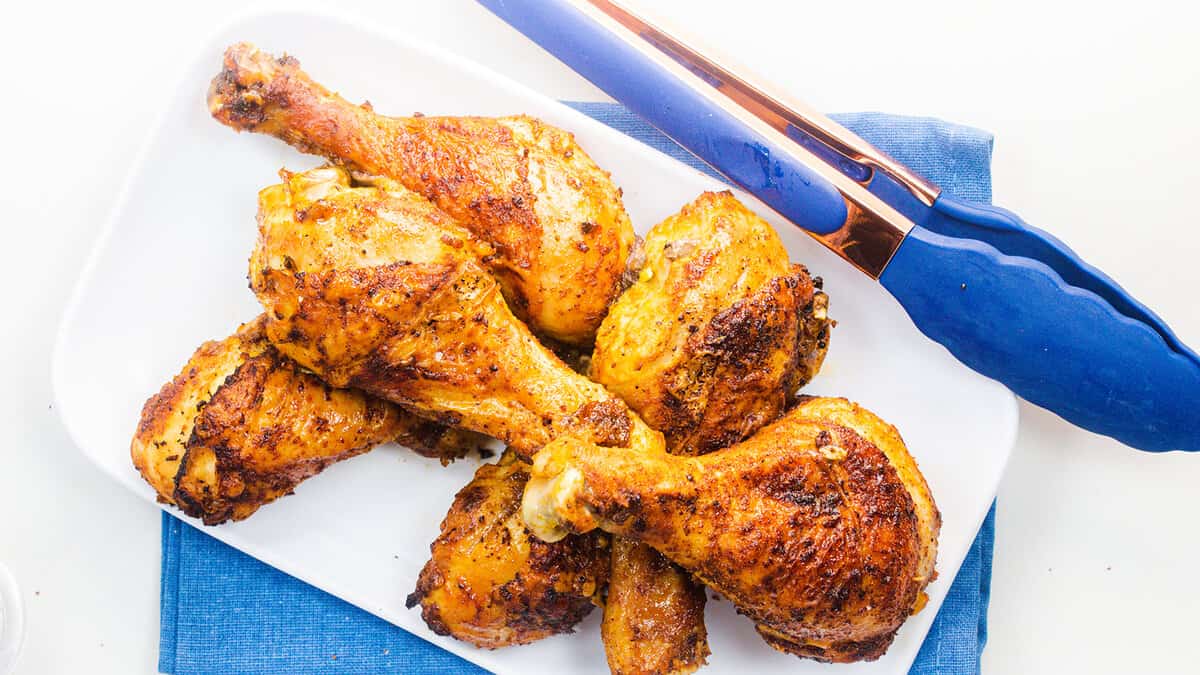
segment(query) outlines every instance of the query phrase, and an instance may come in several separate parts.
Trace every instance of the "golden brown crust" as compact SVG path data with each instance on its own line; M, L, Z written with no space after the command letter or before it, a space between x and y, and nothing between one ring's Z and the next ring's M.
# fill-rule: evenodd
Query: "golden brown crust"
M649 546L617 536L613 541L611 578L601 630L610 671L616 675L675 674L690 673L702 666L710 653L704 621L705 588Z
M519 516L520 497L528 477L528 467L509 450L496 465L482 465L471 482L458 493L442 525L441 534L431 546L431 558L421 572L415 592L407 598L409 608L421 604L423 620L438 634L450 635L480 647L493 648L524 644L555 634L568 632L594 608L594 598L607 584L608 568L607 536L598 531L547 544L529 534Z
M921 524L910 490L925 491L923 483L910 487L911 473L899 471L886 452L845 425L807 419L803 413L791 413L738 445L699 457L681 457L592 446L569 438L559 438L538 453L522 510L536 534L556 535L555 518L570 531L585 532L595 527L649 544L702 579L757 623L772 645L800 655L831 661L874 659L884 652L905 619L912 613L929 578L920 574L923 553L930 545Z
M260 317L224 340L208 342L199 348L181 372L146 403L130 450L134 465L156 491L161 502L178 505L185 513L202 519L207 525L244 518L335 462L366 451L380 443L393 440L411 446L421 454L449 461L476 447L485 439L469 432L449 430L405 412L391 404L356 391L334 389L299 368L273 348L263 333L264 317Z
M248 355L262 352L252 346L244 348L240 333L224 340L206 342L198 348L181 371L144 404L136 431L131 443L131 458L135 467L150 486L154 488L160 503L175 504L175 483L197 415L228 376L232 374Z
M568 133L525 116L500 118L390 117L375 114L369 106L355 106L310 79L293 57L277 59L245 43L231 46L226 52L222 71L214 79L207 98L213 117L232 128L274 135L305 152L321 155L362 174L388 176L429 199L496 249L486 260L515 313L540 333L570 344L589 344L607 308L618 292L634 236L620 196L608 173L598 168Z
M734 444L781 415L799 387L811 379L819 367L828 343L827 298L817 290L804 267L790 264L787 253L773 228L727 192L705 193L651 230L645 239L646 263L635 283L614 304L599 331L589 373L624 399L649 425L665 434L672 453L698 454Z
M926 481L896 428L862 406L844 398L801 396L790 414L805 419L845 426L875 445L886 455L906 486L913 501L923 546L916 576L927 582L936 578L935 568L940 528L942 520Z
M326 167L295 174L283 172L285 182L260 191L258 246L251 258L250 285L268 312L267 335L280 351L334 385L354 387L397 403L425 417L499 438L525 457L560 433L573 433L600 443L637 444L654 433L602 386L570 370L534 338L527 327L513 316L493 279L478 261L491 249L454 224L425 199L398 186L353 185L344 169Z
M365 451L398 435L402 425L400 410L386 403L352 391L338 390L293 368L273 350L246 359L220 386L196 418L176 483L176 500L181 510L210 524L243 519L263 505L291 492L296 485L332 464Z

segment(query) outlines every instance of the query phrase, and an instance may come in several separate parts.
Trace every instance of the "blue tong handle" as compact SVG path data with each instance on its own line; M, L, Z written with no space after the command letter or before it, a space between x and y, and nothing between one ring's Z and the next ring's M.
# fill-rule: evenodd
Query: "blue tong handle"
M1004 210L939 196L930 207L886 174L815 151L816 157L860 183L914 224L878 277L922 331L974 370L1003 383L1021 397L1053 411L1077 425L1146 451L1200 450L1200 358L1177 339L1167 326L1105 275L1079 259L1068 247ZM828 180L770 138L759 133L581 10L580 0L478 0L491 11L798 226L818 236L836 232L849 217L845 200ZM789 131L791 139L810 149L818 145Z
M925 335L942 344L968 367L1000 381L1030 402L1053 411L1074 424L1146 451L1200 450L1200 358L1178 340L1163 322L1105 275L1082 261L1065 245L1001 209L964 202L942 195L934 204L927 225L913 228L879 278Z

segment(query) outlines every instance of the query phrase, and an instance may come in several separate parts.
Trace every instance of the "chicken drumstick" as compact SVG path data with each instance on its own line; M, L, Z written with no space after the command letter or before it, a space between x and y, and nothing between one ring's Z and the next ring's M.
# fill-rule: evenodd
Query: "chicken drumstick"
M566 132L526 116L495 118L459 117L391 117L375 114L369 105L355 106L312 80L292 57L276 58L242 42L227 49L222 70L214 79L208 95L209 112L218 120L232 128L274 135L303 151L325 157L356 172L390 177L424 196L494 248L486 261L515 313L539 333L567 344L589 344L612 299L616 298L635 237L618 188Z
M931 581L940 519L927 486L895 429L865 410L842 400L810 399L739 445L694 458L601 447L568 436L557 439L539 451L523 498L522 515L533 533L547 541L597 528L649 544L734 603L742 613L753 619L766 642L783 651L824 661L847 662L880 657L905 619L924 604L923 588Z

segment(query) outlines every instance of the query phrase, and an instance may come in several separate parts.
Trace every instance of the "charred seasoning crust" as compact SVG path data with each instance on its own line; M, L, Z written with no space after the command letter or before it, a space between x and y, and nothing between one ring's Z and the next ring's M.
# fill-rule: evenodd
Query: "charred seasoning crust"
M268 454L292 431L284 426L273 426L261 429L252 437L246 437L246 414L260 408L268 376L282 368L295 368L273 349L268 349L264 354L248 359L227 378L197 416L181 465L183 469L177 477L176 501L185 514L199 518L208 526L245 518L260 506L283 494L289 494L296 485L341 460L364 452L379 442L364 429L355 430L363 441L342 453L307 459L266 474L246 465L243 459L244 443ZM210 451L215 455L217 484L214 491L209 485L202 486L202 494L191 494L180 481L199 452ZM396 416L383 401L367 399L365 413L367 423L378 426L389 415ZM296 379L297 393L302 393L305 386L324 389L326 400L333 389L308 375Z
M851 640L832 642L825 646L817 644L802 644L776 636L762 626L755 626L761 637L769 645L779 651L825 663L848 663L877 660L885 653L893 641L898 630L860 641Z
M210 112L220 122L238 130L255 130L270 121L270 110L289 107L289 79L300 70L298 60L286 54L276 59L246 43L239 43L230 47L224 54L222 70L212 80L208 94Z
M845 452L844 458L818 460L831 489L812 491L793 483L789 475L762 476L762 490L773 498L804 505L819 526L845 532L838 538L823 538L822 548L814 550L805 539L777 551L779 564L811 579L809 586L821 599L814 607L784 622L778 617L757 616L760 631L776 649L825 661L844 662L875 659L882 655L909 614L924 583L913 577L919 555L917 521L913 500L883 451L850 429L829 424L816 438L817 452ZM853 626L854 617L865 610L875 615L873 635ZM819 632L812 630L813 625L825 627ZM852 562L865 555L865 561Z
M588 438L597 445L609 447L628 447L631 439L632 423L628 407L616 398L602 401L594 401L583 404L570 418L567 425L586 433Z
M771 279L765 286L721 312L688 339L685 349L690 356L667 376L658 407L645 411L648 420L668 436L674 452L681 454L703 454L738 443L764 425L778 418L785 410L795 391L813 376L802 366L810 356L804 350L811 346L801 338L802 309L811 304L814 290L805 268L795 265L790 275ZM782 366L775 362L780 354L786 355Z
M457 494L437 540L431 546L431 558L421 571L416 589L405 601L409 608L422 605L422 617L432 630L488 649L527 643L555 634L568 632L595 607L594 599L608 581L608 552L606 535L598 532L568 537L552 544L536 539L519 522L519 500L529 476L528 467L509 452L495 465L483 465L473 480ZM515 572L510 566L518 550L521 554Z
M394 438L395 442L412 450L421 456L440 460L444 466L457 459L464 457L473 450L480 450L487 437L472 432L456 429L446 424L413 416L412 421Z

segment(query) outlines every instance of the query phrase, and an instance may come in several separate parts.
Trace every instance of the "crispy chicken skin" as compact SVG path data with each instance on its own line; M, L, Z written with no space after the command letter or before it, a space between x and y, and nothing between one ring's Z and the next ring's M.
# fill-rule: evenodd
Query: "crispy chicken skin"
M827 299L801 265L792 265L776 231L728 192L703 194L676 214L655 226L645 238L646 262L636 282L614 304L598 332L589 374L627 402L649 425L665 434L671 453L699 454L732 445L781 415L800 386L812 379L824 356L828 341ZM806 338L809 333L821 336L817 342Z
M528 533L520 516L520 498L529 474L529 466L508 450L497 464L482 465L471 482L457 494L437 540L431 546L432 557L421 572L416 591L407 598L410 609L420 602L424 620L438 634L451 635L481 647L492 648L528 643L558 633L568 632L595 607L593 598L608 583L607 536L599 530L547 544Z
M442 458L444 463L462 455L485 439L470 432L449 429L404 412L394 405L356 391L333 389L280 355L263 335L264 317L257 318L224 340L208 342L199 348L177 376L146 402L130 451L135 467L156 491L160 502L172 504L209 525L246 518L261 506L291 492L298 484L331 464L391 440L405 445L424 455Z
M501 439L524 458L561 433L571 433L603 445L626 446L656 441L654 432L602 386L573 371L547 350L509 310L496 282L479 261L492 250L419 195L385 179L353 185L347 171L329 166L298 173L280 172L285 181L259 192L259 237L250 264L250 285L267 312L266 336L286 355L334 386L358 388L401 405L421 415Z
M665 434L669 452L695 456L731 445L778 418L795 397L796 390L813 377L825 353L828 339L827 301L802 266L792 264L775 230L727 192L704 194L649 231L644 242L646 261L636 282L614 304L599 331L591 363L591 376L622 397L649 425ZM611 671L618 674L687 673L700 667L709 653L704 622L704 587L648 546L617 537L613 543L613 571L601 630Z
M935 566L938 540L941 524L941 515L932 497L926 481L896 428L865 408L844 398L802 396L790 415L800 418L847 427L878 447L888 458L908 490L914 504L922 547L916 577L929 581L936 578Z
M570 533L586 533L596 528L650 544L735 604L773 647L796 655L832 662L871 660L882 655L907 617L923 605L923 589L931 580L924 567L936 546L937 522L923 522L922 504L937 513L926 485L894 430L861 408L846 403L828 404L840 421L860 429L821 419L823 400L810 399L739 445L698 457L600 447L569 437L558 438L539 451L523 498L522 515L535 535L551 541Z
M611 301L616 297L635 237L618 188L566 132L525 116L499 118L391 117L375 114L369 105L354 105L315 83L292 57L275 58L243 42L227 49L222 70L213 80L207 101L213 117L230 127L273 135L308 153L320 155L359 173L388 176L426 197L495 248L487 262L515 313L538 333L569 344L589 344Z

